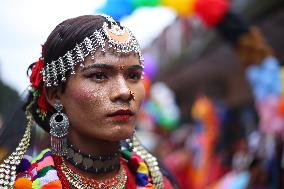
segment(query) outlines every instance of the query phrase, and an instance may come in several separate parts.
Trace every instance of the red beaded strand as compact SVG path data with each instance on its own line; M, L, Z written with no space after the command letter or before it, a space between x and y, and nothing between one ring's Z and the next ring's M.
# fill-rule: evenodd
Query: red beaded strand
M67 179L63 172L62 172L61 168L62 162L62 158L59 156L53 155L53 158L54 162L57 172L59 178L62 184L62 189L73 189L70 186L70 184Z
M72 189L70 184L65 174L63 173L62 168L63 161L61 157L59 156L53 155L54 162L57 172L59 178L61 182L62 186L63 189ZM95 180L88 178L86 178L80 175L81 178L84 178L86 183L91 185L95 188L101 188L103 183L103 186L108 187L113 186L118 183L117 177L115 177L111 179L104 183L98 182L95 181ZM71 167L68 168L75 172ZM126 166L122 165L124 168L125 170L125 167Z

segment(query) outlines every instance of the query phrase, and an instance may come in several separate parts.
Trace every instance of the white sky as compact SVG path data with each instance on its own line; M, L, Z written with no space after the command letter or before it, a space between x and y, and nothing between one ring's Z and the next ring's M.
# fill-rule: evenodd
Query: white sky
M26 70L29 65L40 57L41 50L41 46L45 41L49 34L55 27L59 23L68 18L86 14L93 14L97 8L104 4L105 0L27 0L0 0L0 78L21 94L24 90L29 85L29 81L26 75ZM160 33L165 26L172 22L175 16L174 12L165 8L143 8L136 11L130 16L124 19L122 23L131 29L131 30L137 38L141 46L144 47Z

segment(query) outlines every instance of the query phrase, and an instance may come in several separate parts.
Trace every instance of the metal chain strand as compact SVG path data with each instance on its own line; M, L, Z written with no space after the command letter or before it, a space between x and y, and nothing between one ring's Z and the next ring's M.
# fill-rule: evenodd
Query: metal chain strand
M155 157L144 148L141 144L139 140L135 134L133 136L132 142L133 143L129 142L130 147L132 147L134 152L136 152L146 163L149 169L149 171L151 175L155 189L162 189L164 188L163 181L163 176L158 165L158 162L156 157Z
M34 121L30 112L31 111L29 111L33 103L33 102L26 108L25 115L26 113L27 122L27 126L22 139L21 140L18 146L14 152L3 161L5 162L0 165L0 188L2 189L6 189L13 188L16 176L16 168L20 162L27 150L30 144L31 132L32 125L34 124Z
M93 183L88 183L84 177L82 179L82 176L77 174L64 163L64 161L63 160L61 167L63 173L66 177L67 179L70 184L71 185L77 189L119 189L123 189L125 186L127 179L127 177L125 169L121 165L121 169L118 174L115 178L116 183L111 186L107 186L102 180L102 182L98 181L99 182L97 187L92 184Z

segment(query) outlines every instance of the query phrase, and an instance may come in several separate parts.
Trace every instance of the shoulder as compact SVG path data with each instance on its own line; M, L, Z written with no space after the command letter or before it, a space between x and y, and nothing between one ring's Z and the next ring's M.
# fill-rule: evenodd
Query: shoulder
M125 166L127 167L128 177L128 183L134 183L129 181L134 180L136 181L137 187L138 188L142 188L144 187L148 189L153 188L154 188L154 184L152 184L154 181L152 177L154 175L156 175L155 179L162 180L161 184L163 184L163 188L168 189L173 189L178 188L174 182L172 182L173 180L169 175L165 169L160 167L160 163L158 167L158 170L162 171L158 174L156 169L155 167L156 172L151 172L150 168L149 170L149 166L137 153L127 150L123 150L122 152L122 156L124 157L126 161ZM162 175L161 176L161 178L157 178L157 175Z
M15 189L28 189L45 187L50 188L57 189L62 188L62 186L56 171L53 160L51 150L47 149L41 152L37 157L32 160L30 160L27 158L23 158L21 162L17 168L17 175L14 186Z

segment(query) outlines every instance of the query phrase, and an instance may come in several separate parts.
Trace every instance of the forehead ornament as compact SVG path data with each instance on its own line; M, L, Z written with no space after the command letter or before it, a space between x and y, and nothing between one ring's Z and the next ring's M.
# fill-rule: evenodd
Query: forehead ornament
M103 53L108 49L112 49L112 51L116 53L123 54L134 53L138 55L140 63L143 67L143 59L138 42L129 29L125 27L119 25L114 19L109 16L105 15L101 15L109 22L104 22L101 28L93 32L91 36L85 38L82 42L77 44L72 50L68 51L61 57L56 60L49 62L45 62L45 67L41 71L45 85L48 87L53 86L57 86L60 81L65 83L66 79L66 74L69 70L73 74L75 74L75 66L79 64L83 67L83 62L88 55L94 56L99 48Z

